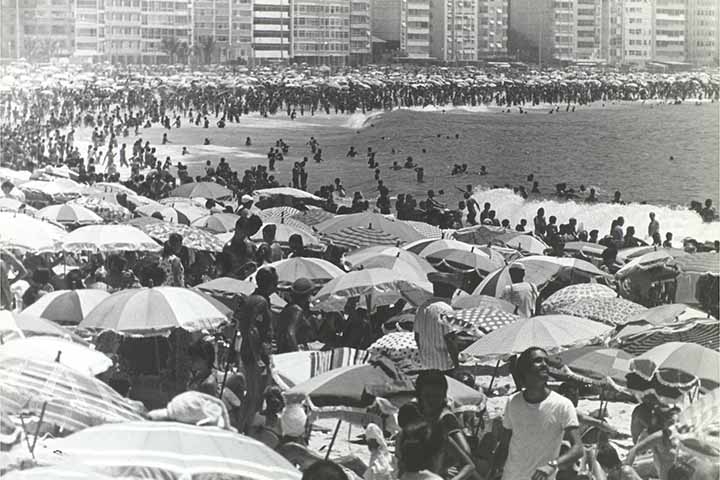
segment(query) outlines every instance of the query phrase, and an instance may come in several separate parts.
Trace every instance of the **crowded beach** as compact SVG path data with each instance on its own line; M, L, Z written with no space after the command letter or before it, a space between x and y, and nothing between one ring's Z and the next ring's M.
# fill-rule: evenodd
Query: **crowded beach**
M422 184L424 171L411 157L379 170L372 147L366 152L348 144L347 161L367 161L370 190L346 191L341 177L308 180L309 165L324 165L322 129L291 152L304 158L280 170L291 146L279 139L263 146L268 160L241 170L220 155L195 159L181 143L175 156L158 153L184 127L200 132L206 146L218 132L254 116L258 121L387 111L398 108L492 105L519 115L535 107L558 113L602 102L718 102L720 78L716 73L649 74L570 69L538 72L436 67L380 67L335 71L305 67L271 68L217 67L195 72L182 67L38 66L13 64L0 77L0 471L3 478L311 479L315 480L526 479L715 479L719 477L720 325L720 239L695 239L666 229L658 211L650 211L645 224L630 225L621 215L601 228L586 229L577 220L540 208L533 217L511 222L499 206L484 201L472 184L460 189L457 209L443 202L444 191L428 189L423 199L389 189L382 178L387 169L409 171ZM619 190L605 199L591 187L555 184L554 198L575 202L623 204ZM693 199L690 207L708 227L718 221L713 199ZM540 188L531 172L522 184L504 186L525 199ZM451 177L464 175L468 164L447 165ZM141 139L143 130L160 128L164 136ZM235 142L250 147L258 140L244 135Z

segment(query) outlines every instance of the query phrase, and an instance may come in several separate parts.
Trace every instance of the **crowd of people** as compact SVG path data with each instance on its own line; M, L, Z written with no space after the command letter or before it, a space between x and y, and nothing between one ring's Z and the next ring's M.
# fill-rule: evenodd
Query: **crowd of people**
M308 349L317 341L326 347L367 348L385 333L384 323L407 307L404 301L371 311L357 298L350 300L343 313L317 314L309 303L318 286L305 277L280 286L273 263L284 258L320 257L340 267L342 251L331 244L320 250L308 248L300 235L292 235L285 246L276 241L277 225L263 225L251 194L259 189L289 185L308 190L307 162L323 162L320 139L311 136L304 159L294 163L290 180L276 178L275 165L289 155L290 146L280 138L267 152L268 163L238 173L226 159L207 160L203 174L192 177L182 159L158 158L157 147L147 140L123 141L144 127L160 125L169 131L186 123L209 129L211 116L218 129L255 111L265 116L283 112L292 118L321 111L349 113L406 106L495 104L509 106L545 103L583 104L595 101L705 98L716 102L720 95L718 79L707 76L622 75L596 72L517 73L513 75L444 68L368 69L317 78L305 73L307 84L299 84L289 71L250 72L239 79L229 71L213 71L214 85L196 78L170 83L171 69L157 73L136 66L121 70L97 73L81 86L58 85L47 91L19 89L0 94L0 167L41 173L47 166L67 168L79 184L119 183L123 167L131 172L122 184L141 196L155 200L167 197L175 187L194 182L211 182L231 189L233 198L205 201L207 211L238 214L231 239L218 254L188 250L180 234L171 234L158 255L133 252L83 256L66 253L16 255L3 249L0 264L0 307L21 311L49 292L62 289L103 288L110 292L143 286L192 287L218 277L245 279L253 275L257 288L235 305L232 324L219 336L194 339L186 345L187 368L172 374L179 380L171 393L201 392L221 399L233 429L259 439L282 453L291 444L308 445L307 415L313 410L287 405L273 377L272 355ZM388 451L386 431L373 424L364 433L371 454L365 480L414 480L444 478L502 478L507 480L628 479L637 453L651 447L658 455L676 451L669 442L671 423L651 418L623 464L608 440L615 430L579 416L572 401L550 389L547 351L531 347L516 358L513 374L518 390L509 400L500 425L472 443L464 433L463 419L446 408L448 373L462 379L457 340L439 320L462 283L454 272L431 274L434 298L416 309L414 329L423 370L415 382L417 400L400 408L394 456ZM377 197L372 203L359 192L348 198L340 178L316 190L317 205L336 215L374 210L401 220L422 221L448 230L481 224L533 235L547 243L549 255L566 256L565 243L580 241L604 246L600 268L615 274L619 250L646 244L637 234L646 227L627 225L621 216L605 232L580 230L574 218L563 224L540 208L534 219L524 219L514 226L488 203L480 207L469 184L455 210L438 200L445 192L430 190L419 203L411 194L398 194L394 206L370 147L367 153L368 167L375 172ZM534 314L538 291L524 280L521 264L509 269L514 287L503 295L525 318ZM331 462L318 461L304 470L304 479L350 479L348 471ZM672 232L662 232L659 219L651 212L646 232L653 246L674 247ZM596 446L584 450L580 432L582 422L599 427L608 434ZM595 190L556 185L558 197L598 202ZM657 469L661 480L695 479L673 461ZM81 128L92 129L92 144L82 153L75 144L75 136ZM696 208L705 221L717 219L711 199ZM19 198L13 179L3 179L2 196ZM685 242L686 251L720 250L717 240L713 245ZM119 193L116 201L133 213L139 208L127 194ZM422 182L424 170L409 157L401 168L411 169ZM273 311L273 295L280 291L287 302L279 313ZM539 193L539 183L528 176L530 194ZM455 165L452 174L467 172L467 165ZM514 192L527 197L526 186L517 186ZM352 159L359 154L352 146L346 155ZM115 378L111 385L127 393ZM622 202L619 191L613 201Z

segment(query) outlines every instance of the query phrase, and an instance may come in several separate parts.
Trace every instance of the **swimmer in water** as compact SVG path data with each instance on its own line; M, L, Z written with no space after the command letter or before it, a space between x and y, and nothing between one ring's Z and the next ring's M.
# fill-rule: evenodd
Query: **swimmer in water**
M539 183L538 181L534 181L532 186L531 193L535 194L539 194L541 193L539 189Z
M595 203L598 201L596 196L596 192L594 188L590 188L590 192L588 196L586 197L585 201L588 203Z
M479 175L483 176L487 175L487 171L485 166L484 165L480 167Z

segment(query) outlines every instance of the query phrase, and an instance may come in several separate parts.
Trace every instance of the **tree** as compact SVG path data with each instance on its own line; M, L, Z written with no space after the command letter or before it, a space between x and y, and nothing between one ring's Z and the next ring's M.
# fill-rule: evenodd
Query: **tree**
M203 55L205 64L209 64L212 63L212 56L214 52L216 47L216 43L213 37L206 36L199 39L199 46Z
M186 64L188 60L190 53L190 47L185 41L179 43L176 53L177 58L179 63L183 63Z
M27 41L26 48L25 47L26 53L30 59L38 61L48 61L53 58L59 53L60 47L60 43L49 38L35 37Z
M162 39L160 47L162 51L168 55L170 64L175 63L176 54L177 55L182 43L177 38L173 37L166 37Z

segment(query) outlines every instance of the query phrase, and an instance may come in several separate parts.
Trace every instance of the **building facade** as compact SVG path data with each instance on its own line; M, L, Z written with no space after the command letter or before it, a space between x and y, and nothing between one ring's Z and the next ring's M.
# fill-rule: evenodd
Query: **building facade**
M141 54L143 63L170 63L176 61L178 45L191 45L191 10L189 0L178 1L170 0L141 0Z
M430 38L431 56L445 62L464 62L477 60L478 48L478 0L431 0Z
M603 9L602 0L575 0L575 31L576 45L575 58L578 60L607 60L607 57L602 57L602 51L603 33L602 29L603 21Z
M243 60L248 61L252 53L253 13L252 0L194 0L192 4L192 34L191 51L193 56L198 63L214 63Z
M719 51L720 39L720 2L716 0L688 0L687 6L686 51L686 61L695 65L720 65Z
M254 0L252 7L253 32L252 37L252 63L258 63L282 61L287 61L291 56L291 13L289 0Z
M104 53L109 60L114 63L138 63L142 61L142 11L141 0L105 0L104 16L105 24L105 46Z
M652 57L654 61L677 62L685 62L686 36L686 0L654 0L653 23L653 46Z
M479 0L478 11L478 28L477 26L478 38L477 42L478 48L478 58L482 58L489 59L507 56L508 26L508 0Z
M90 61L101 58L105 55L105 0L75 0L75 8L74 12L75 26L74 49L73 55L74 57Z
M292 4L291 43L291 56L294 62L305 62L312 65L346 65L350 55L350 20L351 2L347 0L293 0Z
M522 58L537 60L540 64L561 61L575 61L576 37L575 5L573 0L510 0L510 13L509 34L512 39L514 53L518 54Z
M354 65L370 63L372 52L372 5L370 0L350 0L350 47L349 62Z
M71 55L74 50L74 0L1 0L0 5L0 57L15 58L25 58L36 61L47 61L53 57Z

